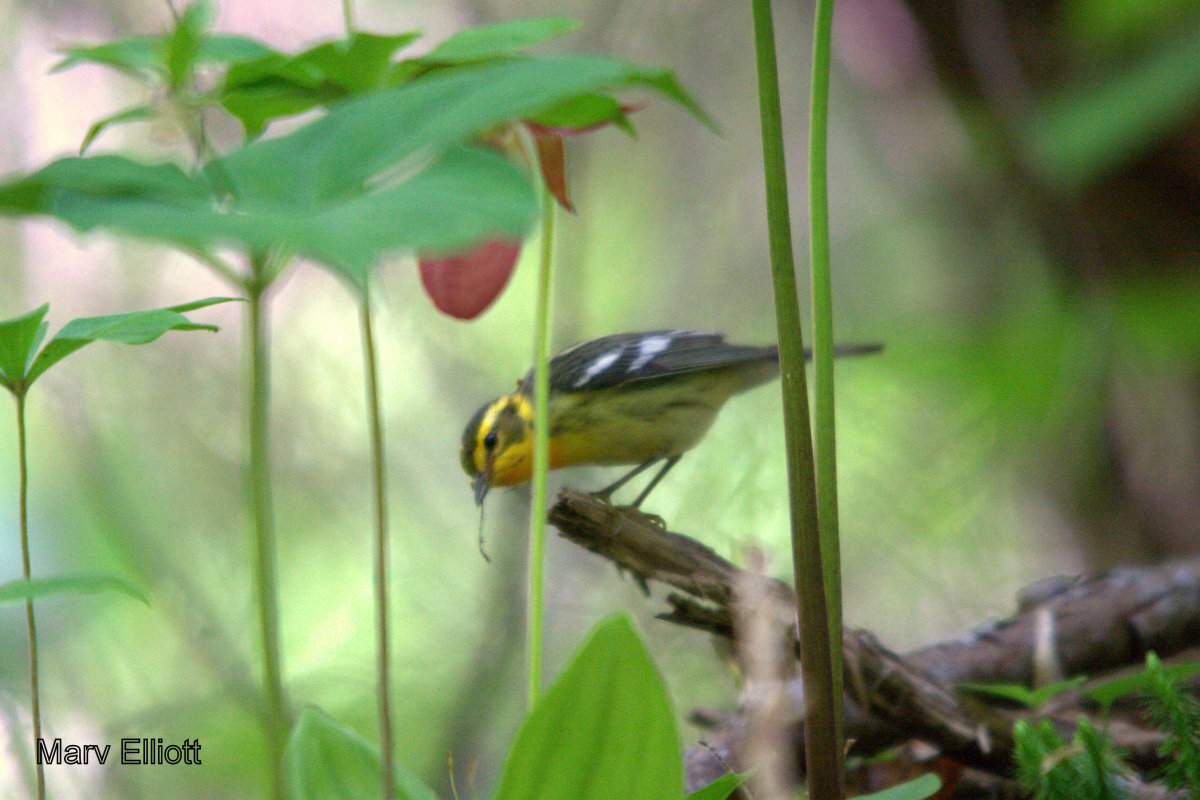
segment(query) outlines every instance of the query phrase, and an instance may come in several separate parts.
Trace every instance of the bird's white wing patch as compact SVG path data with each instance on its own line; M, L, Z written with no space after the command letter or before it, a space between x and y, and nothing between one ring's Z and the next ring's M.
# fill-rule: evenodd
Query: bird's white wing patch
M656 336L649 336L641 340L638 345L638 354L625 371L631 374L643 368L655 356L668 348L673 338L671 335L658 335Z
M580 376L572 385L576 388L581 388L591 381L594 377L603 372L622 356L623 350L619 349L604 354L595 359L584 371Z

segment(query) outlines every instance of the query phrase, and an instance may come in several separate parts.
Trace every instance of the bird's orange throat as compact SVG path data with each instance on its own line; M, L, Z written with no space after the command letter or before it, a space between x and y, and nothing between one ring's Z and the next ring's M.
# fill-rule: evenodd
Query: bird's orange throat
M528 441L511 447L503 454L504 458L500 459L493 465L491 486L496 487L510 486L528 482L532 477L533 456L532 445L532 438ZM551 440L549 451L549 468L554 469L567 466L558 447Z

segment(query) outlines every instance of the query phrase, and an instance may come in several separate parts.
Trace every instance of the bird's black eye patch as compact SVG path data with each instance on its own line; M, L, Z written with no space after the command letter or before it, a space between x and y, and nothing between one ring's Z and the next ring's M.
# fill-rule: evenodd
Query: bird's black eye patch
M486 434L483 441L485 448L489 451L493 450L496 446L498 441L498 436L497 431L493 429Z

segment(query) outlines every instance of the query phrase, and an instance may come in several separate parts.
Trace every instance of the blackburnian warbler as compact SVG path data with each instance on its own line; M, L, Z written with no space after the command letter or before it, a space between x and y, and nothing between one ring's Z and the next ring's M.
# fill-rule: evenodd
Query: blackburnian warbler
M767 382L779 374L777 346L728 345L721 334L674 330L612 335L580 343L554 356L549 362L549 465L551 469L572 466L637 464L635 468L599 494L605 497L658 460L665 464L633 503L636 508L688 448L695 446L709 429L720 409L732 395ZM480 505L489 489L530 481L533 461L534 373L532 369L518 384L515 392L498 398L480 408L464 429L461 455L464 469L474 480L475 500ZM835 355L866 354L882 349L878 344L836 346Z

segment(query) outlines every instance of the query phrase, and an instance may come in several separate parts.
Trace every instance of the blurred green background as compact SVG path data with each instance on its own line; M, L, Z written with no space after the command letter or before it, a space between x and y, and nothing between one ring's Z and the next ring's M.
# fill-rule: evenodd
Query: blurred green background
M846 619L902 651L1010 612L1016 590L1035 579L1194 552L1200 521L1200 3L838 0L835 27L830 176L837 339L886 342L885 354L838 365L839 460ZM265 786L255 714L258 671L242 473L244 402L241 308L220 306L197 314L221 333L167 337L147 348L92 347L47 376L30 396L34 573L112 571L145 586L151 606L107 594L40 601L45 726L66 742L109 743L127 736L201 740L203 767L50 768L53 797L251 797ZM372 32L427 31L426 46L465 25L542 13L576 16L584 25L561 46L670 65L723 129L715 136L678 109L656 102L634 115L638 139L605 130L567 143L574 216L560 215L553 345L615 332L666 327L713 329L750 344L773 340L749 10L745 4L690 2L408 2L356 2L359 27ZM475 547L480 521L456 452L462 427L479 404L509 389L530 364L534 269L525 262L496 306L470 325L439 315L424 296L413 262L399 258L385 267L378 291L392 505L395 690L401 761L447 796L450 756L460 797L485 796L523 710L525 489L492 493L483 522L492 564ZM367 443L356 310L344 288L317 270L297 264L275 297L273 427L286 680L292 704L315 703L374 740ZM161 2L0 2L0 79L7 92L0 127L0 172L26 171L77 147L91 121L138 98L138 87L91 66L49 76L59 46L164 29L170 16ZM647 509L736 561L752 546L766 551L772 573L790 577L778 390L766 387L732 401L706 439L653 494ZM207 271L174 252L98 236L80 241L56 223L0 221L0 318L51 302L50 321L163 305L226 291ZM597 558L553 537L549 546L548 672L553 676L591 623L615 607L635 614L669 684L688 744L700 734L682 721L693 706L730 707L738 684L704 637L652 619L662 606ZM797 251L806 254L805 162L810 6L776 2ZM28 705L23 614L13 605L0 618L0 797L26 796ZM338 3L226 0L217 25L288 49L342 32ZM0 427L0 578L19 576L16 449L9 417ZM163 122L110 130L95 146L165 156L182 150L181 136ZM610 469L555 472L551 486L600 487L616 475ZM232 123L212 120L216 145L237 141Z

